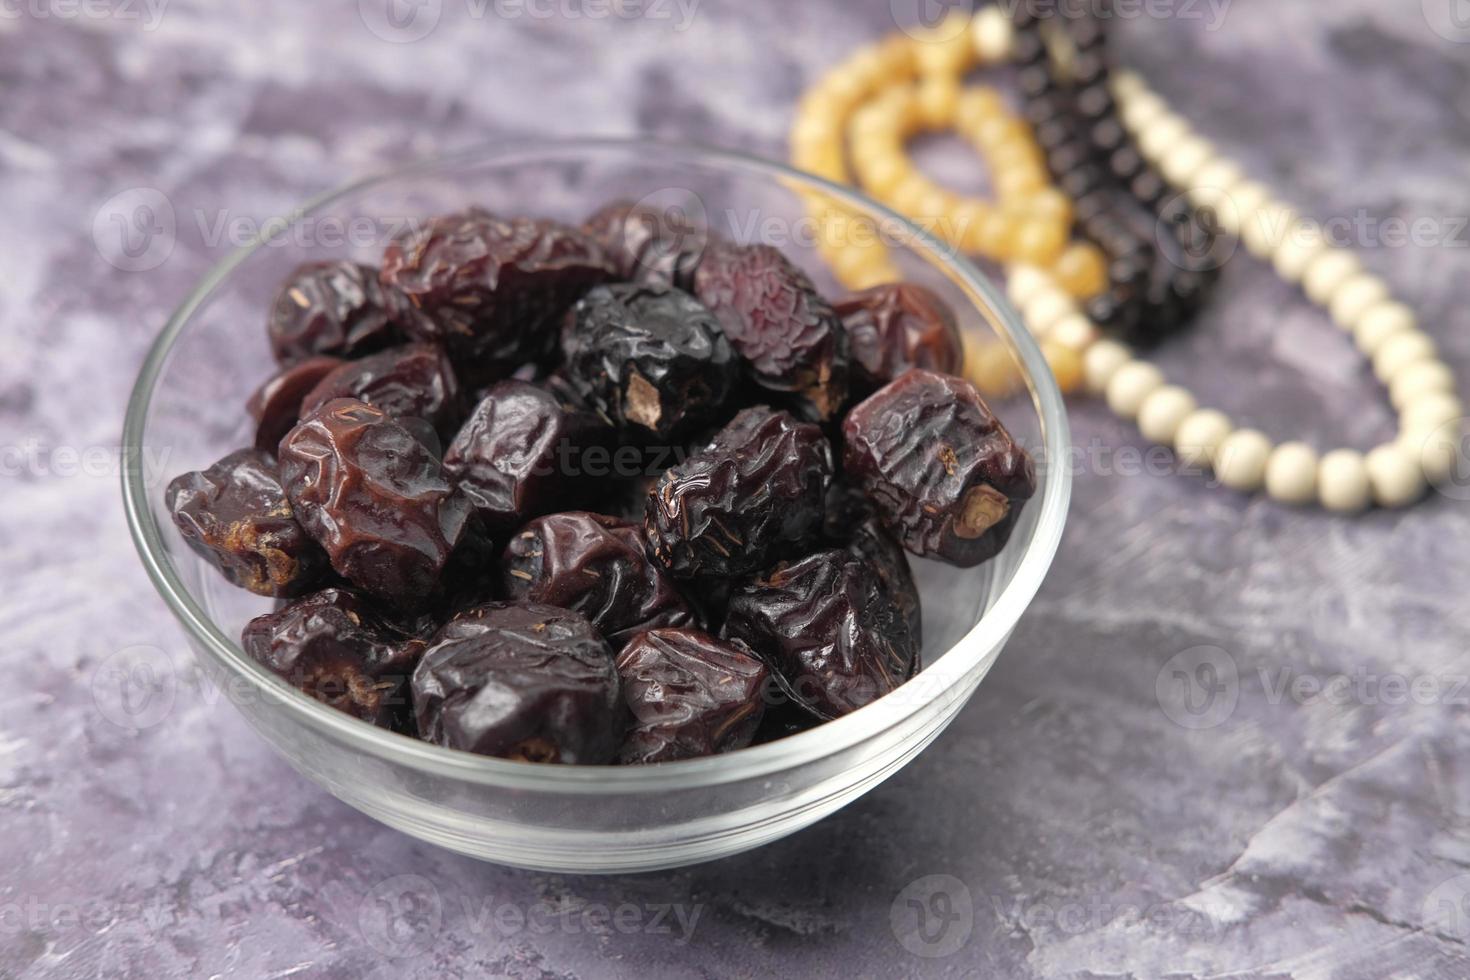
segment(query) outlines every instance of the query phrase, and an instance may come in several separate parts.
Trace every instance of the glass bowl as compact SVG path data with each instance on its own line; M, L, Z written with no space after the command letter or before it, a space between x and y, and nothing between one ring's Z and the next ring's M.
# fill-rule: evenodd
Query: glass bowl
M272 225L212 271L170 319L145 360L127 411L123 487L130 528L146 570L185 631L201 670L296 769L354 808L425 841L496 863L560 872L624 872L674 867L730 855L792 833L848 803L905 765L950 723L992 666L1054 558L1069 501L1068 436L1062 400L1039 350L994 285L967 261L892 212L850 190L770 162L731 152L671 143L594 139L501 145L448 156L364 180L318 198ZM163 508L164 489L172 475L203 467L252 440L243 406L251 390L273 370L262 324L277 284L302 260L349 257L375 265L387 240L411 222L476 203L505 213L531 213L576 222L613 198L632 197L681 208L737 241L774 244L806 269L829 296L840 291L821 256L822 235L805 213L812 194L824 194L881 231L903 278L933 288L955 308L968 343L987 347L1012 369L1012 394L990 400L1009 429L1035 456L1040 484L1000 556L969 571L914 561L924 601L925 670L907 685L850 715L792 737L721 756L643 767L537 766L440 748L363 724L295 691L244 655L236 640L247 620L269 609L271 601L232 588L184 545Z

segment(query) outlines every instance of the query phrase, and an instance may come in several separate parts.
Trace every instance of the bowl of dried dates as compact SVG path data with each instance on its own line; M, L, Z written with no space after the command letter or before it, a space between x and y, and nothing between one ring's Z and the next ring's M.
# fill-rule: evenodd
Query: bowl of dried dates
M1059 395L1037 348L986 277L943 245L864 197L770 162L709 149L635 141L585 140L503 146L449 157L359 182L296 211L211 273L169 321L144 366L128 411L124 495L144 567L185 629L199 669L297 769L361 811L424 840L498 863L560 871L611 872L675 866L735 853L797 830L853 799L908 762L954 718L992 665L1053 559L1067 506L1067 433ZM853 248L882 249L891 281L853 283L841 257ZM986 391L969 381L984 359Z

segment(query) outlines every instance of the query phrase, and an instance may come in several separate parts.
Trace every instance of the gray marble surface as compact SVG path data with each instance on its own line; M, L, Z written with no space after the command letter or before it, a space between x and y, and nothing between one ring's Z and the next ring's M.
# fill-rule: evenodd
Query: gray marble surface
M428 21L383 21L381 3L19 0L0 9L0 182L6 202L0 277L0 621L6 682L0 690L0 977L576 977L791 976L1452 978L1470 976L1470 732L1467 639L1470 521L1462 499L1442 494L1415 509L1345 520L1246 499L1174 475L1135 472L1120 453L1078 475L1071 522L1053 572L1000 662L962 717L916 762L848 809L805 832L747 855L679 872L599 880L482 866L384 829L293 774L228 706L188 698L141 732L114 725L104 671L122 649L183 650L182 638L138 567L119 507L116 459L123 403L144 350L174 304L227 246L194 221L181 221L166 256L116 252L117 194L150 187L183 213L261 217L354 175L410 157L514 133L657 133L782 154L793 100L806 82L916 3L650 1L643 16L591 16L607 4L424 2L419 15L440 17L424 38L399 44ZM1122 25L1124 54L1224 149L1311 214L1351 221L1367 263L1410 299L1462 378L1470 365L1470 44L1470 12L1460 0L1246 0L1179 3ZM1264 268L1236 262L1198 330L1163 353L1167 368L1215 403L1279 436L1367 446L1391 431L1383 396L1335 328ZM373 911L407 874L429 882L441 915L405 949ZM1078 442L1142 450L1138 434L1084 399L1072 408ZM1203 661L1216 667L1217 700L1187 702ZM912 932L910 897L937 914L927 941ZM1405 245L1388 223L1425 218L1431 233Z

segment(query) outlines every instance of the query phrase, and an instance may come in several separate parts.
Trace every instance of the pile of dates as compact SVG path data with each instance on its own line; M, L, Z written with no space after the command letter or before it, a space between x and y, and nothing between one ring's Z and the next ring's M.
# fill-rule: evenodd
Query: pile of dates
M832 303L776 248L737 244L631 204L614 203L578 227L472 209L435 218L390 243L378 268L342 261L306 263L283 283L268 316L268 336L279 370L249 400L255 443L169 485L166 505L186 542L236 585L279 602L243 630L244 652L303 692L365 722L450 748L529 762L645 764L728 752L832 720L891 692L919 671L922 617L908 553L968 568L996 554L1035 487L1034 465L958 371L962 352L953 313L931 292L912 284L882 285Z

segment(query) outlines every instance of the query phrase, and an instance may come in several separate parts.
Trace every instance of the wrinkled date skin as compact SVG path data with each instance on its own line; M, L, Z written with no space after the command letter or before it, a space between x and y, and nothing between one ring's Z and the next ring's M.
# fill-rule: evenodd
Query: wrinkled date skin
M611 459L608 449L613 431L596 416L565 404L546 388L528 382L508 380L492 386L448 448L444 458L445 470L474 505L486 532L500 541L532 518L574 505L602 484Z
M686 626L694 623L693 611L658 563L647 558L641 526L589 512L568 512L538 518L512 537L503 555L504 589L509 597L571 609L586 616L616 651L638 633L653 628Z
M383 411L351 398L330 401L308 416L282 440L279 455L282 478L298 521L328 553L333 568L350 582L373 595L406 608L416 608L435 591L446 563L462 540L472 536L470 503L449 484L436 457L407 427Z
M677 210L663 210L629 201L618 201L605 206L585 221L581 229L599 243L614 264L619 279L633 282L671 285L686 290L691 288L695 271L712 234Z
M560 318L590 287L617 277L613 264L598 244L580 230L544 220L524 218L503 219L476 207L464 212L438 217L387 246L380 276L385 287L406 297L403 326L418 339L439 343L448 349L463 380L474 385L504 377L526 362L545 360L555 349Z
M1028 454L1018 446L990 410L972 384L950 376L914 368L852 409L844 423L844 460L846 473L872 502L881 519L911 553L970 568L994 556L1004 545L1023 504L1035 491L1035 468Z
M343 261L309 262L294 270L274 299L268 321L268 334L276 361L286 366L316 355L355 358L405 341L406 337L396 324L376 268Z
M929 289L915 284L898 283L875 286L840 300L834 306L846 329L850 346L852 386L856 394L868 394L914 367L950 374L958 372L963 360L962 342L954 313L942 299Z
M413 344L385 351L343 364L324 377L302 400L301 415L309 414L328 402L340 398L359 399L396 418L421 418L427 421L441 437L452 437L463 417L459 385L450 362L441 349L433 345Z
M371 724L397 731L411 731L409 681L425 643L382 621L369 603L352 591L331 587L295 601L281 609L252 620L242 633L242 647L248 655L307 695Z
M166 494L166 504L175 524L191 548L220 570L229 581L258 595L288 597L310 589L328 572L327 557L296 519L272 456L249 448L232 453L204 471L187 473L171 482Z
M412 684L414 709L421 738L445 747L528 762L582 764L603 764L613 760L627 723L613 652L586 618L577 613L542 604L501 602L470 609L447 624L433 637L414 674Z
M655 556L679 579L726 579L743 576L769 566L776 558L797 552L822 529L824 498L834 470L829 446L817 425L799 422L788 413L762 406L742 410L704 449L666 472L648 499L644 526Z
M616 658L624 699L632 714L633 721L616 760L622 764L646 764L712 755L749 746L764 714L763 694L769 673L764 663L739 644L720 640L698 629L657 629L638 634Z
M882 524L866 497L846 482L835 482L827 496L824 535L829 547L843 548L852 556L868 563L883 582L888 594L904 616L909 628L916 652L922 648L922 611L920 594L903 547Z
M688 293L667 287L623 284L593 288L575 307L564 332L565 372L585 399L619 426L645 438L674 439L716 418L740 380L740 364L714 315Z
M794 394L804 413L824 422L836 416L846 400L848 387L848 341L840 319L804 273L775 248L764 245L744 246L712 241L695 274L694 293L717 316L733 348L745 360L754 383L770 391Z
M819 718L830 721L889 693L911 677L917 665L918 643L884 583L865 560L835 549L816 553L792 564L784 564L737 587L730 599L724 629L725 638L742 641L775 668L793 700Z
M255 445L257 449L274 454L280 441L301 418L303 400L321 380L344 363L341 359L327 356L315 356L288 366L262 384L252 395L247 404L247 412L257 424Z

